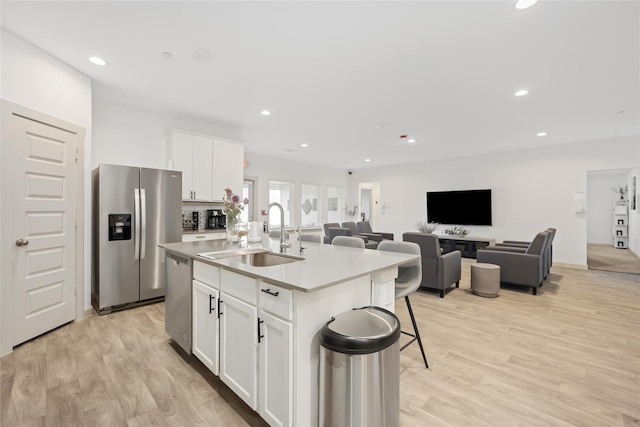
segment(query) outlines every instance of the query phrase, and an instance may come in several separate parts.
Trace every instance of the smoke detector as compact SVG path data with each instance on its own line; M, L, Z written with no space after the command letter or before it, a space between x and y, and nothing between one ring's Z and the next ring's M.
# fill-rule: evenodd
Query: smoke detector
M204 49L200 48L196 48L191 52L191 57L195 59L203 62L207 61L210 57L210 53Z

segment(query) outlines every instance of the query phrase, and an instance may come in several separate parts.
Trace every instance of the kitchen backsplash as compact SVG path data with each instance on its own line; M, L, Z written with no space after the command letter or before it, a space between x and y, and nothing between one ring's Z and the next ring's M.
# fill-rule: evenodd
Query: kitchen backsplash
M211 204L187 204L183 203L182 210L182 225L183 231L202 230L206 229L207 217L207 210L214 209L222 209L223 205L221 203ZM197 213L197 225L194 219L194 213Z

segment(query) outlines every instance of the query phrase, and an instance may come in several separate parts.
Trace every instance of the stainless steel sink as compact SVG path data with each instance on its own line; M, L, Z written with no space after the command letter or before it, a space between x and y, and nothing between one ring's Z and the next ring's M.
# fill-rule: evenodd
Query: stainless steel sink
M262 267L275 266L300 261L304 259L304 258L289 255L270 252L260 252L258 253L251 253L245 254L235 257L229 258L230 261L235 261L255 267Z
M276 253L260 248L248 248L244 249L237 249L211 252L199 253L198 256L212 260L216 260L225 259L229 261L236 262L255 267L264 267L280 265L300 261L305 258L286 254Z

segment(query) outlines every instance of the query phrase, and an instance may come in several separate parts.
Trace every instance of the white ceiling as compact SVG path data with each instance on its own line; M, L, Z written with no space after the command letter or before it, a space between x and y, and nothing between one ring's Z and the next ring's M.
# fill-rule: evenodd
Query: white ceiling
M195 2L161 1L19 2L1 1L2 26L94 79L94 96L135 107L223 124L238 131L249 152L343 169L354 169L640 134L640 1L541 1L527 10L516 10L514 1L312 2ZM97 67L86 60L94 54L108 60L108 67ZM190 56L198 48L206 50L211 56L205 63ZM403 133L418 138L413 145L400 140ZM530 90L527 96L516 98L513 93L522 87ZM161 57L163 50L173 53L171 60ZM264 108L273 112L268 118L259 114ZM544 130L546 137L535 136Z

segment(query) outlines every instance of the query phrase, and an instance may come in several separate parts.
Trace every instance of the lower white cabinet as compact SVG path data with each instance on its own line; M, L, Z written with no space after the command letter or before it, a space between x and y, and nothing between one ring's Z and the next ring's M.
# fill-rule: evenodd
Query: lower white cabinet
M193 280L192 293L192 317L193 321L192 332L192 352L206 367L216 375L219 375L219 324L218 320L219 296L218 290L197 280Z
M220 322L220 379L233 391L247 403L253 410L257 410L257 333L258 325L257 306L249 304L223 292L221 293Z
M292 395L293 387L293 326L291 322L286 322L261 309L259 316L259 342L258 347L259 359L258 388L259 414L270 426L292 426L292 419L293 399Z

